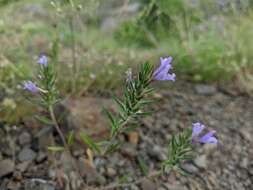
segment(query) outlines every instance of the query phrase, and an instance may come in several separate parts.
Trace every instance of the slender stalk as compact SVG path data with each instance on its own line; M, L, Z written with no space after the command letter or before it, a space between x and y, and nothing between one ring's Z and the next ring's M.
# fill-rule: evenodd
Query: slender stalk
M54 126L62 141L64 146L65 147L67 151L69 151L69 147L63 134L59 126L57 121L53 110L53 106L51 105L50 104L48 108L50 115L50 116L53 122Z
M76 83L77 73L77 69L76 52L76 42L75 37L74 20L74 15L73 11L72 11L69 22L70 31L71 35L71 44L72 60L72 77L73 75L72 82L72 92L73 94L76 90Z
M58 133L64 145L65 151L70 155L71 159L71 163L73 167L76 171L78 174L81 180L82 178L82 176L79 169L77 164L75 163L77 162L73 162L72 157L74 160L74 158L70 150L70 148L67 142L66 141L64 136L59 126L57 121L53 110L53 106L51 104L48 109L49 109L51 119L52 119L54 126ZM84 187L89 190L92 189L83 181L85 180L82 180Z

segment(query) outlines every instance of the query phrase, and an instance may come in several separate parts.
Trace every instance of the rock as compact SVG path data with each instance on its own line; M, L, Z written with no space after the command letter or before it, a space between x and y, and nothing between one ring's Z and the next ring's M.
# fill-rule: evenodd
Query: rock
M31 141L31 136L28 132L24 132L20 134L18 138L18 140L19 144L23 146L24 145L26 145L30 143Z
M104 32L110 32L116 29L118 25L118 23L117 19L114 18L116 17L106 17L102 22L101 26L101 30Z
M0 161L0 178L10 174L14 172L14 167L15 165L13 161L9 159L4 160Z
M78 165L80 169L81 174L86 177L86 179L87 183L96 184L102 185L106 183L106 179L98 173L94 165L89 160L82 158L81 157L78 161Z
M150 180L146 179L144 179L141 183L141 188L144 190L157 190L156 184Z
M22 152L19 152L18 156L18 160L21 162L27 161L31 161L35 159L36 158L36 154L32 149L28 148L25 148L20 151Z
M163 187L160 187L156 190L167 190L167 189Z
M167 157L165 153L164 152L163 148L161 148L161 147L157 145L152 145L154 146L148 146L148 152L149 156L159 161L162 161L166 160Z
M20 189L20 183L14 182L15 181L10 181L7 186L7 189L10 190L16 190Z
M200 168L206 168L207 166L207 159L205 153L204 155L198 156L194 161L195 164Z
M39 152L37 156L36 161L38 163L40 163L46 160L47 159L47 155L43 152Z
M1 151L2 155L5 155L9 157L12 157L14 152L14 141L12 140L7 136L4 135L6 134L1 135L0 133L1 137L5 137L6 138L1 138L0 141L0 153Z
M192 164L190 164L186 163L182 165L183 170L184 169L190 173L197 173L198 172L198 168L196 167Z
M25 161L17 165L17 170L19 170L21 172L25 172L29 166L31 162L32 161Z
M54 139L52 135L53 128L51 127L43 127L35 136L37 140L38 144L38 149L40 150L44 150L46 151L48 147L53 145L54 143Z
M75 170L74 165L75 160L73 160L73 157L67 152L63 152L61 155L60 161L61 167L62 167L64 172L66 173L70 173L70 172Z
M132 144L128 143L124 143L122 146L121 150L124 155L128 157L133 157L137 156L137 152L136 147Z
M250 131L245 128L241 128L239 131L239 132L241 135L245 140L250 142L252 140L251 133L249 132Z
M39 179L37 180L29 180L25 181L25 190L55 190L55 187L48 183L46 182L48 181L43 180L39 180Z
M138 132L134 132L136 131L132 132L129 132L128 137L129 142L135 145L137 145L139 141L139 136Z
M116 170L112 169L114 168L109 167L108 169L107 167L107 174L109 177L113 177L117 174Z
M211 96L209 95L214 95L217 91L217 90L214 86L208 85L199 84L195 86L195 89L198 94L202 95Z
M76 138L77 139L81 142L82 142L79 136L80 132L84 132L85 133L92 138L96 140L102 140L108 137L109 133L109 126L108 128L109 123L106 118L104 114L102 112L102 107L105 106L106 108L113 109L111 100L100 98L90 98L86 97L88 98L72 99L71 99L63 103L66 110L66 112L70 112L67 115L67 126L70 128L75 130Z

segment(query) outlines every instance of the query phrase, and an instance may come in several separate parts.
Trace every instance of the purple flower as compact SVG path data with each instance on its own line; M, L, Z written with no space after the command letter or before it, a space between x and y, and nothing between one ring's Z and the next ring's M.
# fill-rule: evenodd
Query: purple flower
M32 82L30 81L26 81L25 83L24 81L23 88L33 93L37 93L39 90L37 86Z
M162 58L161 56L160 61L161 63L159 67L155 70L153 74L153 78L156 80L166 80L175 81L176 76L175 73L170 74L169 72L168 74L169 71L172 67L171 63L173 59L172 57Z
M131 82L133 80L132 71L131 69L128 69L126 72L127 77L126 80L127 83Z
M207 133L201 137L199 137L200 133L202 132L205 127L206 126L202 124L197 122L198 123L193 123L192 128L193 126L192 132L192 136L193 142L197 142L203 144L207 143L212 144L217 144L218 142L217 138L213 136L215 132L216 131L211 131Z
M46 67L48 64L48 60L47 55L46 57L43 53L42 55L40 55L37 61L37 63Z

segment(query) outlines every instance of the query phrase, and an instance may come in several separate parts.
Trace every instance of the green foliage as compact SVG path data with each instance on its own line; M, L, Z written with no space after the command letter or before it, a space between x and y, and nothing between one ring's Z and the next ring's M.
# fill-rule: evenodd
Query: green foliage
M101 152L100 148L97 144L97 143L94 142L92 138L91 138L86 134L84 132L80 132L80 137L82 140L90 149L96 151L99 155Z
M116 40L121 44L127 46L131 46L131 45L139 47L153 47L154 45L154 44L145 30L145 26L141 26L135 21L129 21L124 23L123 23L120 28L114 34Z
M21 1L19 0L0 0L0 7L14 2Z
M118 142L116 141L117 135L121 133L125 133L132 129L132 127L126 126L130 123L133 122L140 117L145 116L150 114L152 112L147 112L143 110L146 106L152 103L154 101L147 100L146 97L149 94L154 90L149 87L152 80L153 68L149 63L144 63L146 64L142 64L139 72L136 78L133 77L131 71L128 75L124 92L124 96L123 100L116 97L113 98L118 107L118 113L116 114L111 113L109 110L103 109L110 123L111 129L111 137L109 145L107 149L113 149L118 146Z
M148 166L147 166L141 157L138 157L138 163L141 171L144 176L147 176L149 172Z
M172 138L169 144L168 151L168 159L163 162L162 164L162 168L163 172L167 173L174 169L175 170L180 172L181 174L186 175L187 175L188 172L181 167L181 164L187 161L189 161L193 159L193 152L192 139L191 134L192 136L192 132L191 128L187 128L185 131L180 134L176 135L172 135Z

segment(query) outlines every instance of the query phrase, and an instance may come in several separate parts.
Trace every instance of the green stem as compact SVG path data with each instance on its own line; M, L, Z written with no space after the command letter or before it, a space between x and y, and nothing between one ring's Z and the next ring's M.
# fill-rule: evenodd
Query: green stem
M77 73L77 67L76 54L75 56L76 52L76 42L75 38L74 23L74 18L73 20L74 15L71 15L70 17L69 24L71 35L71 44L72 60L72 77L73 75L72 82L72 93L74 93L76 89L76 85Z
M59 126L57 121L53 110L53 106L51 105L49 105L48 111L49 109L50 116L53 122L54 126L62 141L65 148L69 151L69 147L63 134Z
M72 154L70 150L70 148L67 142L66 141L64 136L59 126L57 121L53 110L53 106L51 105L49 105L49 109L48 107L50 114L51 118L53 122L54 126L58 133L64 145L64 147L65 151L69 154L71 158L71 163L73 167L76 171L78 174L81 180L82 178L82 176L79 169L77 164L76 164L75 160L73 160L72 161L72 157L74 159L73 155ZM86 189L90 189L87 184L83 181L82 182L83 184Z

